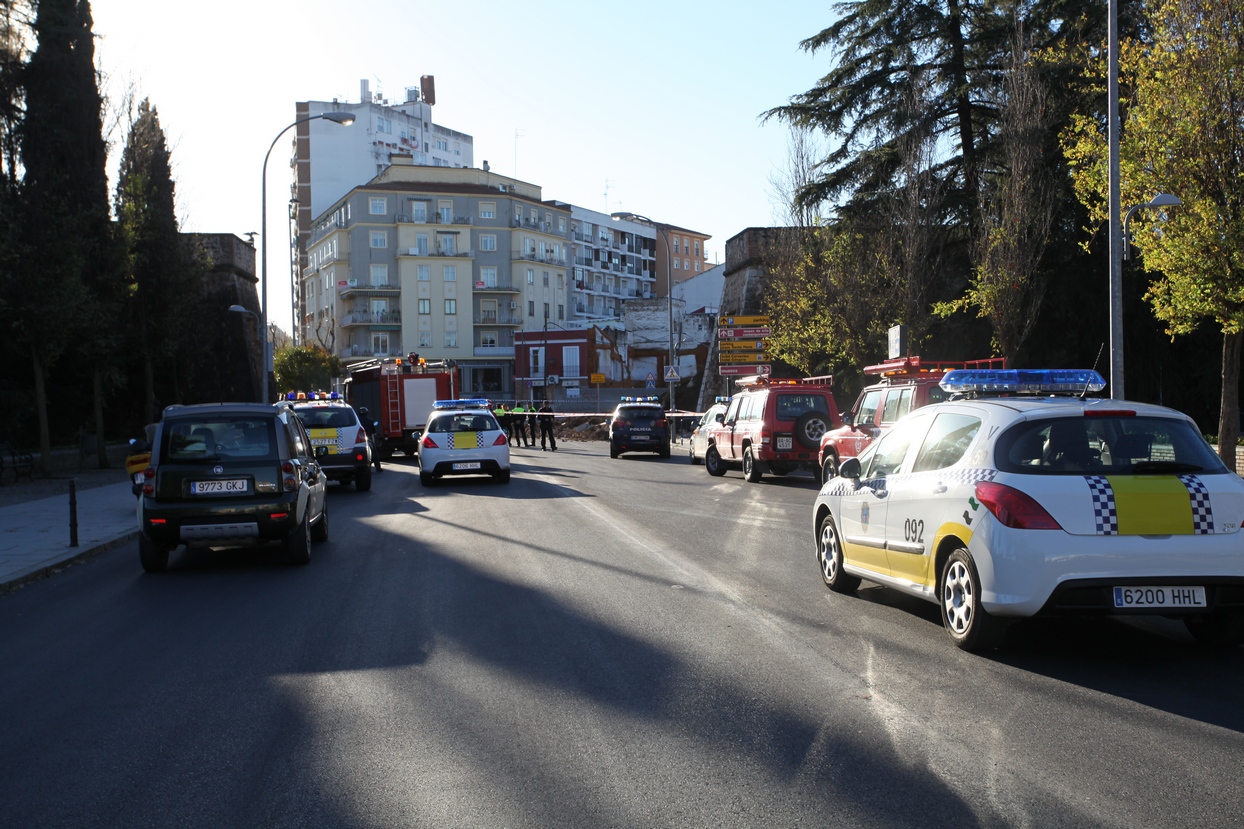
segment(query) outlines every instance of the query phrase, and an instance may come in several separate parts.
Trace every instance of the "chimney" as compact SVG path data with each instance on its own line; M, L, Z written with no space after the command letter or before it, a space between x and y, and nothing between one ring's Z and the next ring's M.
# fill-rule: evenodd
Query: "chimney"
M434 76L430 75L425 75L420 78L421 93L424 101L429 105L436 105L435 95Z
M488 172L490 169L489 164L487 160L483 160L483 165L482 167L483 171Z
M360 102L365 104L371 102L369 87L369 79L360 79Z

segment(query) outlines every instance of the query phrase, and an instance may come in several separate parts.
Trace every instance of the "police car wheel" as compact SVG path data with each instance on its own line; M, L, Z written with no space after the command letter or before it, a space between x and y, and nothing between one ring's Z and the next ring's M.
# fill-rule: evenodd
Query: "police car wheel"
M369 491L372 483L372 471L370 467L366 467L360 472L355 475L354 482L356 490L362 492Z
M1244 643L1244 613L1228 613L1202 615L1185 617L1184 623L1190 634L1201 644L1214 648L1235 648Z
M721 476L725 474L726 470L725 464L721 459L719 454L714 446L709 446L705 454L704 462L706 470L711 476Z
M621 453L611 442L610 449L610 455L611 459L617 459Z
M430 473L420 471L420 481L423 487L430 487L434 485L435 481L435 477Z
M817 549L818 561L824 583L832 591L845 594L854 592L859 585L861 580L844 572L841 542L831 516L827 513L820 523L817 539Z
M966 651L981 651L996 648L1000 643L1005 632L1005 624L997 618L990 616L981 605L981 588L979 576L974 562L969 552L963 547L952 552L943 566L939 586L941 613L946 631L957 647Z

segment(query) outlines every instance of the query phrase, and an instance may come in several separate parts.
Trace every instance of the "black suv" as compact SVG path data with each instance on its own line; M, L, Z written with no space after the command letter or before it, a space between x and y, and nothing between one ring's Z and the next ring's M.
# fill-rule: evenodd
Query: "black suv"
M157 572L166 569L170 552L180 544L202 547L245 547L272 541L282 542L291 563L306 564L310 559L310 542L328 540L326 477L317 458L324 450L315 450L300 420L289 410L267 404L227 403L169 407L157 427L139 505L139 554L144 571Z
M325 451L318 456L320 464L329 480L348 484L352 481L358 491L369 491L372 483L372 443L354 408L343 401L331 398L323 399L296 399L288 404L302 421L308 432L312 447L323 447Z
M661 457L666 458L670 457L670 439L669 422L663 409L655 397L641 398L623 397L611 416L609 424L610 456L615 459L625 452L641 451L657 453Z

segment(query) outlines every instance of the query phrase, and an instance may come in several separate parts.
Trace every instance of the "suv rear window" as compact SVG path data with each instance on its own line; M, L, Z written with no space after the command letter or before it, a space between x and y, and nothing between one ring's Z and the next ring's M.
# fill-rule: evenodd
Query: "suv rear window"
M170 461L220 460L227 458L240 458L260 460L274 460L278 458L273 417L223 416L208 418L189 418L165 421L161 458Z
M295 411L308 429L317 428L343 428L357 425L357 419L352 410L341 407L307 406L309 407L295 407Z
M660 419L664 417L664 412L659 407L647 406L624 406L617 409L616 418L629 421L650 421Z
M826 395L779 393L777 397L776 410L776 419L780 421L788 421L795 420L806 412L815 411L828 415L829 411Z
M995 462L1001 471L1029 474L1075 475L1090 474L1127 474L1226 473L1226 467L1197 431L1185 421L1166 418L1135 416L1076 416L1064 418L1035 420L1017 424L998 439Z

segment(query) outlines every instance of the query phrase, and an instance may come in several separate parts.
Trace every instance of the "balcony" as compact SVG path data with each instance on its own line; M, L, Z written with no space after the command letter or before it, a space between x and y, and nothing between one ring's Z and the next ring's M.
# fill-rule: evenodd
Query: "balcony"
M378 325L401 326L401 315L400 310L394 310L377 313L369 311L356 311L348 313L339 320L338 324L343 327L366 325Z
M478 357L515 358L515 350L514 346L473 346L473 356Z
M399 286L389 285L372 285L364 284L358 285L348 284L355 280L349 280L346 285L338 287L339 296L346 298L353 296L374 297L399 297L401 293Z
M337 356L341 359L355 361L363 359L374 359L399 356L404 357L405 353L400 346L391 343L387 350L381 351L375 350L369 346L357 345L346 346L339 350Z
M509 312L498 312L494 314L479 313L474 316L473 321L474 325L487 326L495 325L498 326L513 326L522 325L522 319L518 316Z
M483 292L518 293L520 289L512 285L510 281L506 280L499 280L494 283L486 283L482 281L476 281L473 286L475 292Z
M517 261L529 261L565 267L567 264L567 259L565 255L559 256L555 256L551 254L541 254L533 252L512 252L512 260Z

